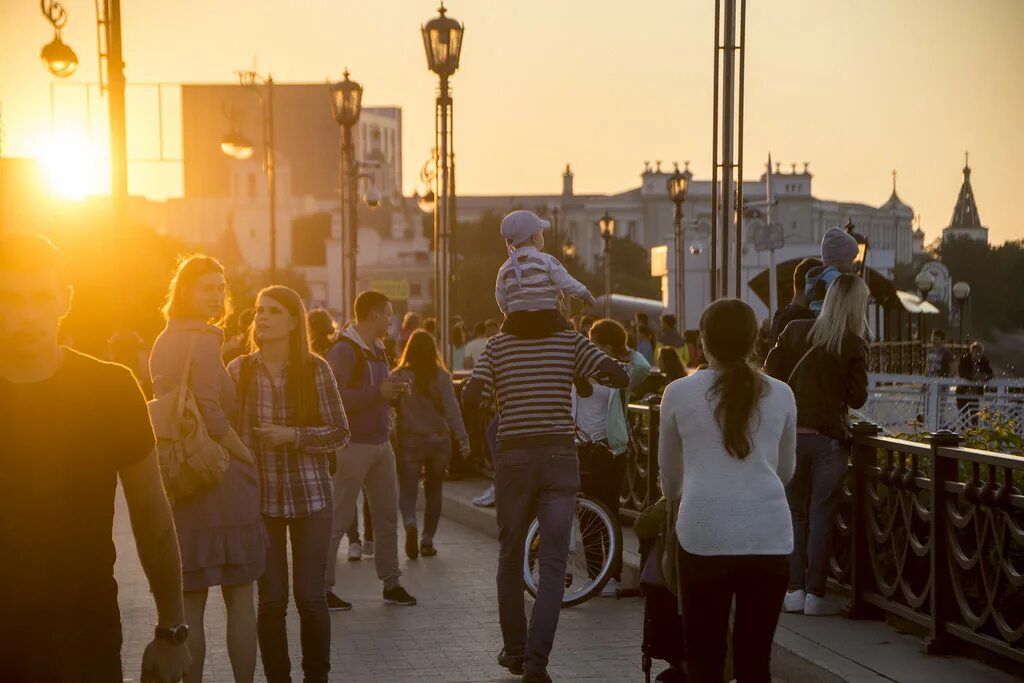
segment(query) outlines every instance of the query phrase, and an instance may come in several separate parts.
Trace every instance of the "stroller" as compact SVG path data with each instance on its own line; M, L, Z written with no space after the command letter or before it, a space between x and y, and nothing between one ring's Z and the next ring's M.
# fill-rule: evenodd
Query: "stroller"
M676 542L667 501L663 498L639 515L633 527L640 541L641 573L641 589L645 602L642 646L642 666L646 683L650 683L653 660L662 659L670 665L654 679L659 683L684 683L687 679L684 667L686 657L682 617L679 613L677 594L667 586L663 575L661 559L666 548L668 552L675 552Z

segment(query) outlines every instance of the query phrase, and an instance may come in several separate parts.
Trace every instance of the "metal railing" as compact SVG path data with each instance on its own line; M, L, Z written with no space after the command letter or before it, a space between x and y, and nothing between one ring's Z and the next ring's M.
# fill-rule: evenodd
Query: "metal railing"
M927 346L920 341L890 341L868 343L868 366L869 372L896 374L915 374L924 375L926 371ZM946 344L954 358L958 358L970 348L962 344Z
M963 643L979 646L1018 663L1024 663L1024 459L1020 457L959 447L961 437L949 431L934 433L928 444L878 436L878 426L863 422L855 425L848 476L844 486L830 562L833 582L851 593L850 618L881 618L887 611L928 630L928 651L937 654L955 651ZM619 513L630 518L661 497L658 479L658 406L630 405L628 417L634 443L629 451Z

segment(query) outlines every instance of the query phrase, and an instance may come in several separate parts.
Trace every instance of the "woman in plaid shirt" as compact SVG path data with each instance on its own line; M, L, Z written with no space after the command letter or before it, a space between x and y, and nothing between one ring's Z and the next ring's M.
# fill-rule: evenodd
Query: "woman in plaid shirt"
M335 450L345 445L349 437L348 425L334 376L326 362L310 350L305 308L299 295L287 287L274 286L263 289L257 297L255 318L250 336L250 347L256 351L233 360L228 368L239 389L239 434L255 455L261 478L261 507L270 542L265 571L258 584L258 640L268 683L291 680L285 620L288 596L287 536L291 539L296 604L300 615L303 675L306 681L327 681L329 669L330 621L323 586L332 521L333 492L330 468Z

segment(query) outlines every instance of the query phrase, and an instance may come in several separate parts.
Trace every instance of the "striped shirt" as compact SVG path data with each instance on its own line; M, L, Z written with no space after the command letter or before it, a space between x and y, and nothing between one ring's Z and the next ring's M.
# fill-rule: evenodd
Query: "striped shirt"
M545 435L564 435L571 438L574 433L571 396L573 375L594 379L603 374L600 366L611 359L590 341L574 331L562 331L551 336L538 339L527 339L503 333L491 338L476 363L464 395L472 396L480 391L481 404L496 395L500 419L497 441ZM629 381L623 369L623 379Z
M563 292L567 295L587 299L592 296L586 287L572 277L558 260L549 254L540 251L534 246L517 248L499 269L496 284L495 296L500 309L504 313L535 310L556 310L559 293ZM517 259L520 271L518 279L512 259Z
M271 448L253 434L253 427L264 424L294 426L299 419L298 406L286 399L285 384L294 381L292 365L285 365L280 383L275 383L258 353L233 359L227 369L237 386L243 363L250 357L256 362L246 396L238 398L243 407L239 417L238 433L243 442L250 447L258 465L261 483L261 506L263 514L273 517L302 517L322 509L332 502L333 488L328 457L349 441L349 427L333 373L326 361L316 355L312 357L321 425L295 427L296 441Z

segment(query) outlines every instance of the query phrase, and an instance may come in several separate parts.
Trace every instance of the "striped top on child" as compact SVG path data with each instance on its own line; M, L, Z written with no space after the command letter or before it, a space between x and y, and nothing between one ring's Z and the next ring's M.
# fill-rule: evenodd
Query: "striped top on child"
M502 333L490 339L474 367L473 374L463 390L463 400L468 406L476 407L496 396L500 415L498 441L541 436L564 436L571 440L574 433L571 398L571 388L574 375L594 379L600 383L619 388L627 386L630 378L623 366L608 356L585 337L573 331L563 331L538 339L529 339Z
M533 246L524 246L514 250L504 264L499 268L495 292L496 300L503 313L537 310L553 310L557 308L559 292L585 299L593 298L588 289L569 274L565 268L557 259ZM517 273L513 259L517 260L519 268Z

